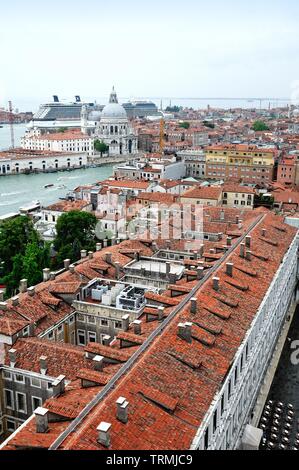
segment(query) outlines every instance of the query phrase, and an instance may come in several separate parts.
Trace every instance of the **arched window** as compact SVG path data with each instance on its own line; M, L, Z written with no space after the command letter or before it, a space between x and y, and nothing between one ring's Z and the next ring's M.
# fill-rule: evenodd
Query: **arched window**
M58 169L58 161L56 158L55 163L55 168Z
M67 167L70 167L70 158L68 158L67 161Z
M42 167L44 171L46 168L46 161L42 161Z
M110 129L110 133L113 134L113 126L111 124Z

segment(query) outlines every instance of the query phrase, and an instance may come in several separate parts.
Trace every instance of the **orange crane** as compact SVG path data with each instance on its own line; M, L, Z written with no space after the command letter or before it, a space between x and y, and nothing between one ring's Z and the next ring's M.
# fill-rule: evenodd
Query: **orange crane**
M163 118L161 118L160 121L160 132L159 147L160 153L163 154L164 144L164 134L165 122Z
M13 124L14 120L12 105L12 103L13 102L9 101L9 121L10 125L11 143L11 148L13 148L15 147L14 132Z

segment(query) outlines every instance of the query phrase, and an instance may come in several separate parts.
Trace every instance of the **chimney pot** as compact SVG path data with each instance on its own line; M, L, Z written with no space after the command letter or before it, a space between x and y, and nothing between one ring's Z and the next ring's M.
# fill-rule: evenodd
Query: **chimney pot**
M241 243L240 246L240 256L241 258L245 258L245 243Z
M50 269L48 268L44 268L43 271L43 281L46 282L49 280L50 276Z
M25 293L27 290L27 279L24 279L20 280L20 285L19 287L20 293Z
M47 356L40 356L40 373L44 375L46 374L48 366L47 365L47 360L48 360Z
M60 375L53 381L52 385L53 391L53 397L57 397L64 393L65 385L65 377L64 375Z
M87 250L82 250L80 251L81 257L81 259L85 258L87 255Z
M133 322L133 326L134 334L140 335L141 333L141 327L142 321L140 320L134 320Z
M15 296L13 297L12 298L12 305L14 306L18 306L19 304L19 296Z
M98 242L97 244L96 242L96 251L100 251L102 248L102 243Z
M203 279L204 275L204 267L202 266L198 266L197 269L197 279L199 280Z
M17 350L12 348L7 352L9 353L10 367L13 368L14 368L17 361Z
M183 323L179 323L178 326L178 336L182 338L184 340L189 343L191 343L192 340L191 337L192 323L190 322L187 322Z
M0 311L6 311L8 306L7 302L5 302L1 301L0 304Z
M191 306L190 311L192 314L196 314L197 312L197 299L198 298L194 297L192 298L191 299Z
M251 236L246 236L245 240L245 244L247 248L250 248L251 244Z
M129 403L125 398L120 396L116 401L117 409L117 419L123 423L127 423L128 419L128 413Z
M50 280L55 280L55 276L56 278L55 272L50 272Z
M213 277L213 289L217 291L219 290L219 282L221 280L217 277Z
M34 410L34 411L36 423L36 432L39 433L46 433L48 430L48 409L41 407L39 407Z
M34 296L35 294L35 288L36 287L32 286L27 289L27 293L31 296Z
M71 262L70 263L70 259L65 259L64 262L64 269L67 270L68 270Z
M266 235L267 230L264 228L262 230L262 236L265 237Z
M4 290L0 290L0 302L3 302L4 300Z
M109 346L111 341L112 341L112 337L109 335L105 335L102 337L102 341L103 345L108 346Z
M129 324L130 318L129 314L126 314L122 316L122 327L123 331L127 331L129 328Z
M97 428L98 434L98 442L104 446L108 448L110 445L110 441L111 441L110 437L110 433L111 423L109 423L102 421Z
M116 270L116 279L119 279L120 277L120 262L116 261L115 261L114 265Z
M106 239L104 239L103 242L103 247L106 248L108 244L108 240Z
M163 306L159 306L158 309L158 321L161 321L162 320L164 316L164 312L165 308Z
M231 237L227 237L227 238L226 242L227 246L231 246L232 244L232 238Z
M246 252L246 259L249 261L251 261L251 252L252 251L248 250Z
M226 263L226 274L231 277L233 276L233 263L228 263L230 262Z
M109 264L111 264L112 260L112 254L111 252L107 252L105 255L105 261Z
M204 251L204 244L201 244L199 250L199 257L202 258Z
M103 356L97 355L92 358L94 369L97 371L101 371L103 370L104 358Z
M89 259L93 259L93 251L88 251L88 257Z
M73 273L75 272L75 265L74 264L70 264L69 269L70 272Z

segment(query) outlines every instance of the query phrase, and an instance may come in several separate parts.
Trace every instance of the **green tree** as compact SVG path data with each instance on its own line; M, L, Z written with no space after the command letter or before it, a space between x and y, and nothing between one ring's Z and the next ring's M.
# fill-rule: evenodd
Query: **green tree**
M107 153L109 149L109 146L104 143L104 142L97 139L94 142L94 146L95 150L101 153L101 157L103 154L103 153Z
M262 121L258 120L254 122L252 128L255 132L259 132L269 130L269 127Z
M186 129L189 129L190 125L190 123L188 122L181 122L179 125L179 127Z
M59 133L63 133L67 131L67 127L60 127L58 130Z
M56 256L56 264L57 266L61 265L64 259L69 258L73 262L79 259L80 255L80 250L84 249L89 251L90 250L94 251L95 247L95 237L94 232L97 221L96 217L91 213L79 211L71 211L61 215L58 220L56 226L57 235L54 241L54 247L57 253Z
M178 112L183 108L175 105L173 106L167 106L165 110L167 111L165 112Z
M203 121L203 125L206 127L213 129L215 128L215 124L211 122L207 121Z
M33 226L31 219L26 216L20 216L16 218L2 223L0 227L0 262L3 262L3 270L2 275L8 274L12 269L14 256L19 253L23 254L28 243L38 241L38 235Z

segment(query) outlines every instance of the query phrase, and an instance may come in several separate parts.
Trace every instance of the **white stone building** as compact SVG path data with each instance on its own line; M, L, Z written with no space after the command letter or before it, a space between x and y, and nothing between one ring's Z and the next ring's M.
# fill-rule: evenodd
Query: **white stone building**
M95 139L102 141L109 146L109 155L122 155L137 154L137 137L129 123L125 109L118 102L117 96L114 87L110 95L109 103L104 108L101 114L101 117L95 131ZM84 125L80 128L84 131Z
M65 132L59 132L42 134L39 130L34 129L34 130L26 132L25 136L21 140L21 147L30 150L44 150L58 152L65 152L80 153L85 152L89 155L93 155L94 145L94 139L87 134L77 130L69 130Z

